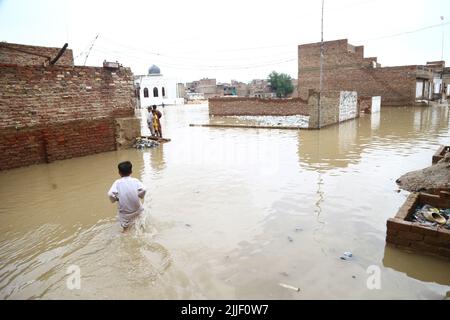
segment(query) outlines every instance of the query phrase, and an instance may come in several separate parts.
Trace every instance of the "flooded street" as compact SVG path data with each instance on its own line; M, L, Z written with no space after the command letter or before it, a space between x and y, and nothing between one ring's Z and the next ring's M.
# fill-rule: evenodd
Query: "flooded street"
M450 262L400 251L385 246L386 219L394 216L407 197L407 192L397 193L396 179L406 172L431 165L431 158L440 144L450 144L449 109L444 107L414 108L382 108L381 114L369 115L317 131L190 127L190 123L234 122L229 119L209 118L207 105L165 106L162 121L164 135L173 141L152 149L116 151L0 172L0 299L11 299L258 299L443 299L450 288ZM117 163L129 159L133 164L133 176L141 180L148 189L144 204L146 218L141 227L123 235L116 219L116 205L109 202L106 192L117 177ZM381 268L381 290L369 290L366 285L368 267L373 265ZM78 265L81 273L81 289L69 290L66 284L68 267ZM338 258L346 251L353 252L353 258L345 261ZM300 288L300 292L284 288L281 283ZM142 119L143 133L149 134Z

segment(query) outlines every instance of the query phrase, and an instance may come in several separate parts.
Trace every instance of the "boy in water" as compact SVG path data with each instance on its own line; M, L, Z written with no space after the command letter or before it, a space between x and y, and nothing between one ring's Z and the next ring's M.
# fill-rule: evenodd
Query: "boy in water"
M118 164L118 170L121 177L114 182L107 194L112 203L118 201L118 219L122 227L124 233L142 213L144 209L139 198L143 200L146 190L142 182L135 178L131 178L132 168L132 164L129 160Z

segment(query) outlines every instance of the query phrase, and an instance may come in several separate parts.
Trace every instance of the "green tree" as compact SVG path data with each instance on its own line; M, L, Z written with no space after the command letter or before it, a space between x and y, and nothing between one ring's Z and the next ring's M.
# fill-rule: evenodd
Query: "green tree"
M274 71L269 74L268 79L272 92L276 93L276 96L279 98L285 97L293 92L294 88L292 84L292 78L288 75L284 73L278 73Z

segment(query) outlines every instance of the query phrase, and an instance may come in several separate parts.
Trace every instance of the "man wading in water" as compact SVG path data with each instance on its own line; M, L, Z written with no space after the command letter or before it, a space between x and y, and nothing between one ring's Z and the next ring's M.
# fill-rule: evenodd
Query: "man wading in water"
M118 201L118 220L123 229L123 232L127 231L129 227L133 225L136 219L143 213L144 209L140 200L144 198L146 191L145 186L137 179L131 177L132 169L132 164L129 160L118 164L118 171L121 178L114 182L107 194L112 203Z

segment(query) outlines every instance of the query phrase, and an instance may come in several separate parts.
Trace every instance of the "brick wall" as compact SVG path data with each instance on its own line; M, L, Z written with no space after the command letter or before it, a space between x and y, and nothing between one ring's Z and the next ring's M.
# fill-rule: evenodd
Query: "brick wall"
M320 128L360 116L357 107L357 96L356 92L352 92L330 91L322 93L320 105L320 118L319 115L319 102L318 93L313 90L309 90L305 95L306 99L302 98L282 99L269 99L232 97L226 98L209 98L209 114L215 116L265 115L270 116L281 116L300 115L309 116L309 128ZM342 97L349 94L354 101L349 104ZM320 120L320 126L317 125Z
M83 67L43 67L29 66L25 67L0 65L0 128L33 126L42 124L73 120L91 119L101 117L124 117L134 115L134 103L132 74L129 69L123 69L113 72L103 68Z
M37 128L24 128L21 130L14 129L16 128L0 129L0 170L8 169L45 162L47 161L46 157L44 141L42 132Z
M394 218L387 219L387 229L386 242L400 249L409 251L422 253L428 255L432 255L450 259L450 231L442 227L425 227L416 222L410 221L414 211L419 204L428 204L440 208L450 208L450 198L418 193L414 193L409 196Z
M432 77L431 72L420 70L418 66L404 66L398 67L374 68L374 64L378 66L376 58L363 58L363 47L354 47L348 44L347 39L335 41L325 42L324 48L323 85L323 91L356 91L361 96L382 96L382 105L399 106L413 105L415 102L415 91L417 75L422 72L424 77L428 78ZM299 60L298 79L299 92L305 89L319 89L320 61L320 43L300 45L298 49Z
M104 68L61 66L16 66L0 64L0 152L1 170L37 163L85 155L115 149L115 132L114 119L121 117L133 117L135 101L133 86L133 76L130 69L123 68L113 71Z
M269 99L251 98L231 97L229 98L211 98L208 100L209 104L209 114L217 116L244 115L268 115L277 116L300 115L309 115L308 106L308 101L301 98L283 99Z
M23 66L38 65L43 65L47 60L44 56L49 57L52 59L56 56L62 47L58 48L34 46L0 42L0 64L11 64ZM73 66L74 64L73 53L71 49L66 49L63 55L59 59L56 63L56 65L67 66ZM29 52L37 54L42 55L42 56L33 55L25 52Z
M114 124L111 118L100 118L95 120L79 120L57 123L46 126L36 126L29 128L25 128L18 130L12 128L0 130L0 170L9 169L34 164L59 160L102 152L115 150L115 129Z

